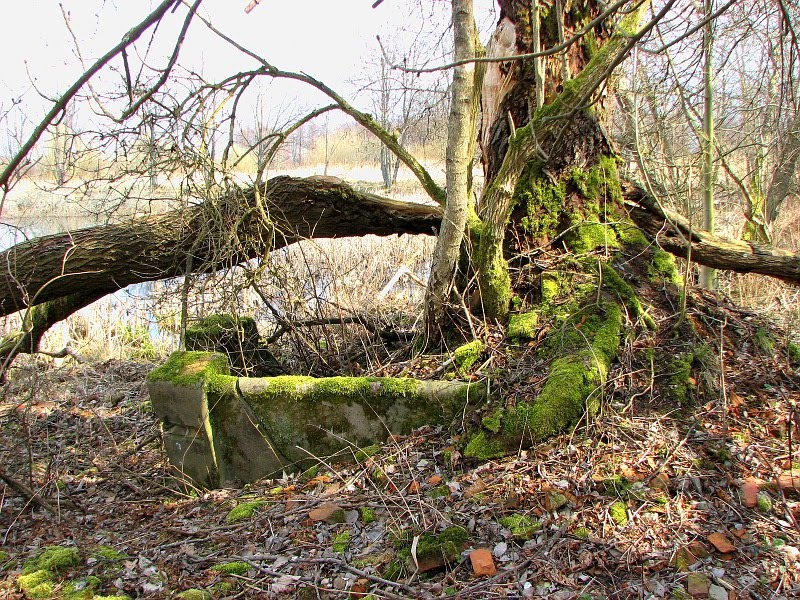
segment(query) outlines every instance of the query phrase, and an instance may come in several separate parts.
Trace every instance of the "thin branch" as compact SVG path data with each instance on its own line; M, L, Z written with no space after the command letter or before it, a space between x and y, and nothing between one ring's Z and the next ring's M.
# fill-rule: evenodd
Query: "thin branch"
M393 68L406 72L418 74L447 70L463 65L473 63L483 63L504 62L538 58L557 54L567 49L573 44L579 41L590 31L604 20L616 12L622 7L630 2L630 0L618 0L570 38L548 50L514 55L495 57L477 57L458 60L440 66L417 69L393 64Z
M101 69L126 48L131 45L148 29L154 24L159 22L171 7L178 4L181 0L165 0L141 22L124 35L120 42L100 58L74 82L70 88L54 103L50 110L36 127L30 137L15 155L11 159L0 174L0 187L6 187L11 177L24 159L29 153L50 125L66 107L69 102L88 81Z
M705 25L714 20L726 12L729 8L735 4L738 0L729 0L729 1L713 13L707 16L703 19L695 26L690 29L676 38L656 49L651 50L643 47L641 50L649 54L661 54L674 45L687 38L698 31L702 29Z
M217 28L208 20L198 15L199 19L215 34L241 52L254 59L262 65L261 73L271 77L296 80L310 85L334 100L342 111L350 116L379 139L388 148L408 167L417 178L430 198L440 205L445 205L445 192L433 179L426 169L399 142L397 137L380 125L372 116L357 109L350 104L339 94L324 83L305 73L299 73L283 71L274 66L261 56L243 46Z

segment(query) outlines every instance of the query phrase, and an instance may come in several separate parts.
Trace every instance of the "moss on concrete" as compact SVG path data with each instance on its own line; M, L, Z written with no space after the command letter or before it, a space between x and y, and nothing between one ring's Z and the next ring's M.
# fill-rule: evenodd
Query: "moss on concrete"
M232 370L236 375L247 376L261 376L276 375L283 372L283 368L269 351L260 336L256 323L251 317L226 314L212 314L194 323L185 330L185 348L190 351L204 351L224 353L228 356Z
M387 429L394 433L406 433L417 427L429 424L447 425L469 404L485 398L486 388L482 383L468 384L457 382L424 382L408 378L341 377L317 378L298 376L280 376L272 378L241 380L239 386L244 399L261 421L276 447L290 460L307 461L310 455L297 449L301 447L318 456L327 456L340 451L346 446L344 440L363 447L385 437ZM336 436L325 435L324 430L336 431Z
M535 311L531 311L523 313L512 314L509 319L509 323L507 329L507 338L514 343L523 343L535 339L539 320L539 313Z
M262 507L268 503L262 500L244 502L240 503L231 510L226 517L226 523L230 524L234 524L250 520L258 511Z
M197 351L179 351L172 354L164 364L151 371L148 375L148 380L155 381L168 381L177 385L190 386L219 377L225 377L230 375L230 369L227 357L223 354Z

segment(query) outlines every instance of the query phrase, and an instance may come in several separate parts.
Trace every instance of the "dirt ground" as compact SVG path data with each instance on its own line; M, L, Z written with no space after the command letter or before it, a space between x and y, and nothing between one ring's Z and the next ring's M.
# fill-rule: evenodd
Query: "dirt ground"
M800 452L796 445L800 391L799 364L761 344L743 313L725 321L735 334L729 349L717 354L716 370L694 363L688 382L691 399L682 405L658 393L655 370L636 360L636 342L629 344L610 378L602 412L570 433L503 459L474 463L460 457L458 435L426 428L358 453L345 465L322 461L311 471L234 489L192 490L173 477L164 457L158 425L150 409L145 379L153 364L113 361L56 368L31 361L14 369L0 399L0 597L263 598L678 598L691 597L772 599L800 597ZM40 555L55 556L54 545L67 549L66 559L45 564ZM528 380L523 376L508 386L523 394Z

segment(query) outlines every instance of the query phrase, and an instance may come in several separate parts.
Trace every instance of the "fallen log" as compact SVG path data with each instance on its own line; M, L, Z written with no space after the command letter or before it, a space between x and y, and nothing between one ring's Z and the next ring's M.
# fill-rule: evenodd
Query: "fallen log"
M107 294L132 284L186 275L188 262L190 272L209 272L236 265L302 239L410 233L434 234L442 216L440 207L397 201L358 191L339 179L327 177L294 178L282 176L271 179L267 184L263 211L259 210L253 189L237 190L217 199L166 214L135 219L127 223L93 227L38 238L18 244L0 254L0 317L34 305L92 290L92 296Z
M132 284L197 273L212 272L267 255L271 251L307 238L327 238L368 235L433 234L441 221L440 207L398 201L358 191L339 179L328 177L295 178L283 176L271 179L259 195L264 201L259 205L254 189L234 190L222 197L166 214L139 218L127 223L98 226L34 239L16 245L0 254L0 317L28 308L21 330L0 341L0 359L6 367L17 354L36 352L42 337L51 326L102 297Z
M682 258L691 257L692 262L718 269L744 273L753 273L770 276L795 285L800 285L800 254L786 250L746 241L725 239L691 225L687 219L665 208L651 195L638 185L628 182L623 185L623 195L630 210L629 214L636 225L662 249Z

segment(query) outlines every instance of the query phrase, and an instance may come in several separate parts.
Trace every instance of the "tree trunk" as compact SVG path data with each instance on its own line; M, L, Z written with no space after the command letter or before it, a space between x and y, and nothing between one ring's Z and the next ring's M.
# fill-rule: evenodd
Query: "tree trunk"
M706 231L692 231L685 221L663 209L657 201L635 185L620 180L614 149L602 125L605 118L602 89L611 73L653 21L641 26L650 4L629 2L619 14L588 27L606 6L590 0L556 4L548 11L530 9L538 0L501 0L500 24L489 48L490 57L546 51L584 28L581 40L569 46L562 61L558 54L543 57L545 78L542 84L537 59L488 65L482 108L493 120L480 129L487 185L478 205L479 222L472 228L479 296L484 315L505 326L510 342L536 340L540 355L551 358L543 386L536 397L529 394L484 412L481 429L468 435L465 455L483 459L511 452L568 428L596 408L603 394L607 375L625 335L627 318L642 328L655 329L657 325L622 272L635 273L639 280L664 274L659 286L680 280L673 263L669 273L662 249L711 267L751 273L752 269L800 284L800 256L743 242L727 242ZM548 271L530 258L548 249L550 264L562 259L570 272ZM550 334L540 336L548 327L537 328L538 319L551 319ZM668 1L655 16L656 20L671 7ZM508 265L513 260L517 275L512 279ZM539 24L530 21L537 13L543 18ZM562 250L567 257L556 259L556 250ZM538 43L530 37L539 32Z
M18 353L36 351L40 340L49 327L97 299L132 284L185 275L189 272L211 272L267 255L270 251L306 238L323 238L372 235L413 234L433 234L441 217L440 207L401 202L357 191L337 178L319 177L306 178L276 177L267 183L263 210L258 206L252 189L233 189L223 196L183 210L134 220L128 223L93 227L26 241L0 253L0 262L5 266L0 281L0 315L7 315L23 309L30 309L24 318L22 331L8 336L0 345L0 359L10 359Z
M131 284L185 275L187 255L191 252L194 272L209 272L241 263L302 239L409 233L432 234L441 215L441 208L397 201L357 191L338 179L319 177L306 178L276 177L266 184L265 212L258 210L251 190L233 190L218 199L167 214L142 218L124 224L100 226L39 238L16 245L0 254L3 276L0 280L0 315L6 315L28 307L89 289L109 293Z
M478 112L478 96L483 75L483 68L472 63L456 66L453 74L446 160L446 206L432 261L431 272L426 293L426 336L429 343L437 347L444 338L445 330L452 328L452 321L448 318L450 297L459 292L455 288L456 272L472 199L471 173L474 154ZM473 58L479 54L479 42L472 9L472 0L452 0L452 20L454 32L455 61Z

